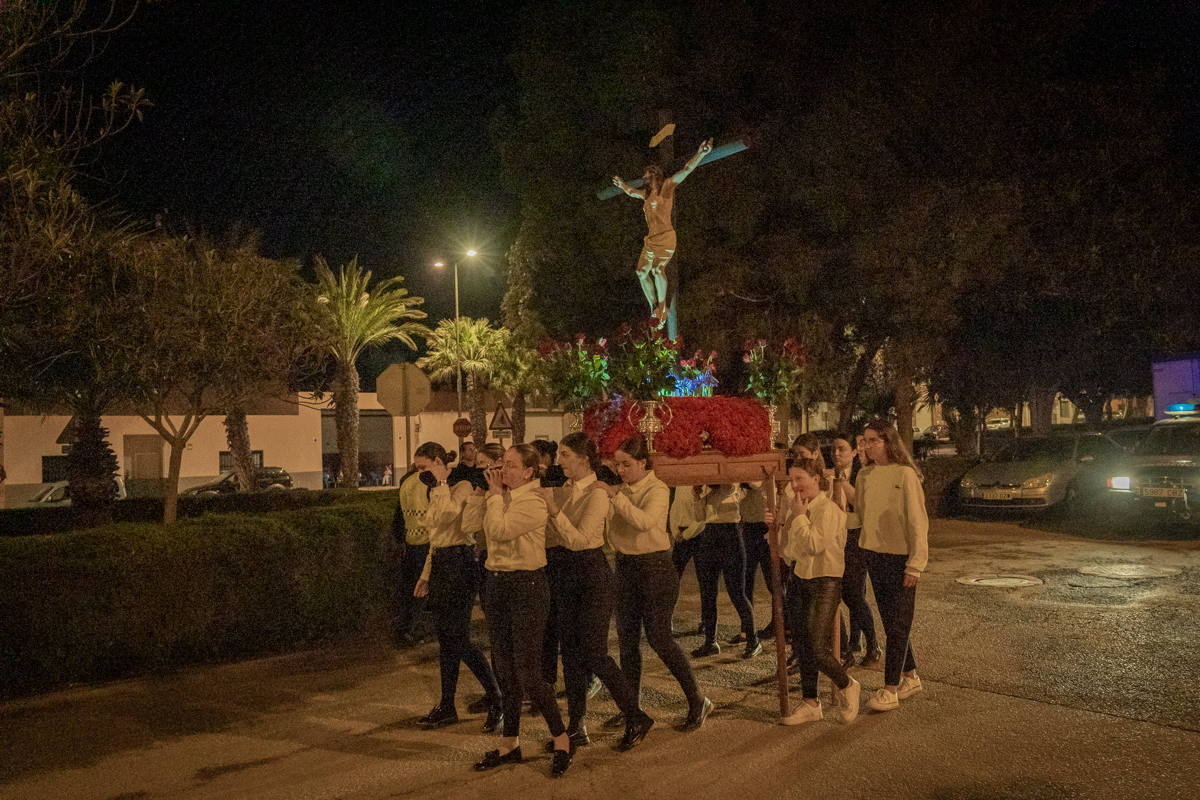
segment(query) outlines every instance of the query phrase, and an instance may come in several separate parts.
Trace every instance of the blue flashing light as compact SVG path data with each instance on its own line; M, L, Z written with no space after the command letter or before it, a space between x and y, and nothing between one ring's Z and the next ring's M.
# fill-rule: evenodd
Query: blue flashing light
M1184 402L1171 404L1167 406L1166 411L1167 415L1191 415L1200 414L1200 403L1194 402Z

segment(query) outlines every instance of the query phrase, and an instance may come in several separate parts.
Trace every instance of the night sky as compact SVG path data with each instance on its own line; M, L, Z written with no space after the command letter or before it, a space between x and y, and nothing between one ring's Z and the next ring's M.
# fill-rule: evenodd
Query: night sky
M95 193L147 221L159 214L175 230L187 224L219 233L234 225L261 231L266 255L296 258L307 267L319 253L336 265L355 255L379 276L404 274L411 292L424 297L432 321L453 313L451 280L428 265L474 246L486 257L463 268L462 313L496 319L503 286L504 253L518 229L517 199L504 182L491 128L498 109L516 95L509 58L521 45L517 3L236 2L232 0L161 0L144 6L87 73L98 86L115 77L145 88L153 105L143 122L116 139L89 168ZM1064 37L1058 71L1103 78L1146 71L1162 73L1167 94L1157 101L1176 116L1170 137L1179 152L1200 152L1196 15L1182 10L1190 4L1161 0L1158 14L1139 2L1081 3L1073 34ZM841 17L873 18L862 4L850 4ZM1062 31L1029 30L1027 36L1058 38Z
M432 320L453 313L452 281L427 265L473 246L487 257L462 268L462 314L496 316L503 287L503 255L516 229L516 200L504 187L489 128L497 107L511 96L511 73L506 64L516 17L510 4L322 2L169 0L145 6L88 72L99 82L117 78L145 88L153 105L143 121L111 144L91 171L103 180L94 190L139 217L220 232L236 224L261 232L265 254L309 261L320 253L336 266L357 253L363 266L382 276L404 274L411 292L424 297Z

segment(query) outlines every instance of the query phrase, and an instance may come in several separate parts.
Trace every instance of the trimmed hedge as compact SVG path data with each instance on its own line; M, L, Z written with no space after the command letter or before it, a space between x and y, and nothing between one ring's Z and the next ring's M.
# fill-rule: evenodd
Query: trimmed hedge
M180 519L208 514L257 513L298 509L356 501L361 494L355 490L336 490L316 491L303 489L285 491L273 490L248 493L233 493L208 497L183 496L179 497L177 512ZM69 506L43 508L21 508L0 510L0 536L22 536L60 533L91 527L87 522L78 518L75 510ZM110 522L161 522L163 515L163 499L159 497L141 497L122 500L114 504Z
M30 693L66 684L157 672L187 663L222 660L281 651L343 637L384 633L392 619L398 581L391 525L395 502L390 496L370 494L329 506L265 515L227 515L180 521L174 526L122 523L71 534L0 539L0 697Z

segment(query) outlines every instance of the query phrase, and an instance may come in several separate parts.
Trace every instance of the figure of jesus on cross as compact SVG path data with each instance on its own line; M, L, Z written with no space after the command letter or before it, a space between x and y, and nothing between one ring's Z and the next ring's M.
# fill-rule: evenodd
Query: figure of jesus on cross
M700 145L695 155L677 172L667 179L663 170L658 164L647 167L643 176L643 188L638 189L625 183L618 175L613 177L613 184L628 196L641 199L648 230L637 266L637 274L644 294L659 328L668 325L668 338L677 340L677 324L672 313L678 281L668 279L668 266L676 250L676 233L673 226L672 213L676 187L700 164L713 148L711 137Z

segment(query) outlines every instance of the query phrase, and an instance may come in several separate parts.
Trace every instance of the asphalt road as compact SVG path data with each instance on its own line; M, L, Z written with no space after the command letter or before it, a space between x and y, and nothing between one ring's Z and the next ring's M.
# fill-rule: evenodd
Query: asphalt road
M137 798L381 798L448 795L454 797L736 797L1005 798L1195 797L1200 776L1200 541L1082 539L1008 523L938 520L931 534L931 566L919 589L914 645L925 690L886 715L866 712L849 727L835 717L793 729L778 725L772 649L750 663L739 660L736 649L695 663L701 683L718 708L702 730L686 734L673 729L686 712L681 695L661 664L647 651L644 705L659 722L639 749L623 755L612 749L620 734L599 727L615 709L604 692L592 704L587 722L594 738L562 780L549 780L549 758L539 750L547 734L540 719L524 717L526 763L480 775L469 767L495 740L479 733L480 717L428 734L413 724L437 699L435 645L399 652L384 646L335 648L65 691L0 705L0 798L130 800ZM958 584L958 577L989 573L1035 577L1044 583L1024 588L981 588ZM1091 565L1179 570L1163 577L1115 578L1077 572ZM695 629L699 600L690 571L676 616L677 629ZM736 617L725 600L720 606L722 635L734 634ZM465 671L460 687L460 714L478 689ZM868 691L882 684L878 669L855 668ZM755 607L765 620L767 597L762 593ZM684 636L680 642L690 650L698 637Z

